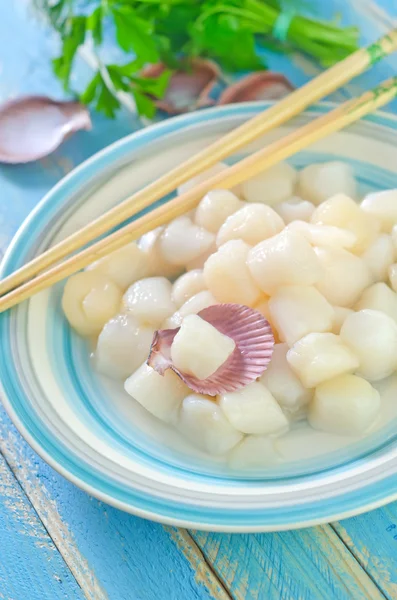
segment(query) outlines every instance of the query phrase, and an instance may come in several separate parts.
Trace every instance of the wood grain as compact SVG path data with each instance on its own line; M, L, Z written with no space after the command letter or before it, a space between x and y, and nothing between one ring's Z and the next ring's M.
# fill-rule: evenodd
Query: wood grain
M281 533L246 535L191 532L193 537L202 550L208 561L212 563L215 571L224 582L236 600L307 600L325 598L336 600L379 600L385 597L358 564L332 529L328 526Z
M206 563L201 561L201 552L194 556L194 548L185 542L176 545L168 533L161 525L144 520L115 509L89 496L68 482L42 461L37 456L20 437L0 406L0 451L6 459L27 497L34 506L37 513L88 600L178 600L203 600L228 598L217 594L223 587ZM185 590L189 590L189 595L185 596Z
M391 599L397 598L397 503L393 503L383 508L370 512L370 513L332 524L335 530L340 538L349 549L352 554L358 561L387 597Z
M209 566L201 550L194 540L192 535L186 530L179 528L166 526L163 528L167 531L178 547L188 560L192 568L196 574L196 581L203 584L210 592L212 596L218 600L227 600L231 598L226 588L222 585L221 581L214 573L212 566Z
M69 569L58 552L48 533L4 460L0 454L0 524L1 538L0 559L0 598L6 600L52 600L56 599L73 600L82 600L84 596Z

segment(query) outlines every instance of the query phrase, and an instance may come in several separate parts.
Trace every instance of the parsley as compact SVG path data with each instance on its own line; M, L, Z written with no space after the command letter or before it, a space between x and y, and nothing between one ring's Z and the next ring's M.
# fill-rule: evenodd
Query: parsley
M153 23L138 16L137 11L131 6L126 5L111 9L116 29L116 38L119 45L124 51L132 51L144 62L153 63L158 61L160 57L155 37Z
M70 74L74 58L79 46L83 44L85 40L86 30L86 18L82 16L77 16L67 20L65 25L63 39L62 52L61 56L53 60L53 67L55 73L64 84L65 89L68 89Z
M88 0L36 0L36 4L46 13L53 28L60 33L62 44L61 54L53 62L54 71L66 89L70 89L70 78L76 54L81 45L90 40L99 56L105 33L114 32L114 43L126 54L126 61L119 64L103 64L98 60L99 68L80 97L84 103L91 104L109 116L113 116L120 105L116 92L122 91L134 97L139 114L151 117L155 111L153 100L164 96L172 70L186 65L186 58L207 57L214 59L226 70L232 72L263 69L267 67L258 54L258 47L267 47L280 52L302 51L324 66L329 66L357 49L358 30L354 27L342 27L334 23L327 23L296 13L290 24L285 44L275 40L272 34L278 17L288 2L297 10L297 5L307 5L306 0ZM163 61L170 68L156 79L145 79L138 74L144 65ZM127 62L134 55L134 60Z

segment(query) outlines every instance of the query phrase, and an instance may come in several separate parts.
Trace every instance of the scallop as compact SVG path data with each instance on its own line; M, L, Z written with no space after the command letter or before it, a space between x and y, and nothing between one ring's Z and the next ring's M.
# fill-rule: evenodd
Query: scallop
M206 286L203 271L202 269L195 269L180 276L173 284L171 296L172 300L178 308L181 306L194 295L206 289Z
M190 394L184 399L180 410L178 423L177 427L186 438L197 447L211 455L223 455L229 451L240 442L243 438L242 434L233 427L228 420L217 403L205 396L198 394Z
M150 275L150 264L148 258L145 253L139 248L134 241L89 265L86 270L94 270L102 273L110 279L124 291L130 285L137 280Z
M359 360L359 367L356 373L371 381L377 381L390 375L397 367L397 324L393 319L384 313L377 310L365 309L354 313L345 320L340 332L340 336L344 343L351 348Z
M378 282L366 289L363 293L360 299L355 306L355 310L358 311L366 309L370 309L380 311L384 313L393 319L397 324L397 294L384 283L382 282Z
M357 237L350 231L338 227L326 225L317 225L300 221L295 221L286 226L286 231L289 231L297 233L305 237L311 245L331 246L331 247L348 249L354 247Z
M388 270L390 266L394 261L394 257L395 253L394 246L391 236L387 234L380 234L368 248L364 252L361 257L366 264L374 281L379 282L388 280Z
M215 242L215 235L194 224L188 216L183 216L176 219L166 226L161 235L159 243L161 253L165 260L172 264L179 265L184 265L198 257L206 251Z
M380 411L380 396L378 391L364 379L355 375L347 374L335 378L321 384L316 388L313 401L310 406L308 417L309 423L313 428L332 433L343 435L359 435L372 426Z
M133 315L121 313L117 315L105 324L98 338L95 354L95 364L98 371L112 378L124 380L136 370L148 357L154 333L154 328L147 326L141 325Z
M280 216L269 206L263 204L253 203L249 203L227 218L219 231L216 239L216 243L218 247L230 240L235 239L241 239L250 245L254 245L280 232L284 227L284 223Z
M261 382L253 382L244 388L237 391L224 394L220 396L219 404L223 412L228 420L235 429L244 433L261 435L270 434L278 434L288 430L289 424L288 420L275 399L267 388Z
M363 211L375 220L379 219L381 223L382 229L384 232L389 233L393 230L393 226L397 224L397 189L392 189L379 192L373 193L365 197L361 204L361 207Z
M258 300L260 296L260 291L249 271L246 263L248 254L250 250L250 246L241 240L231 240L219 247L218 251L208 258L204 266L204 275L207 287L213 295L219 302L243 304L249 306L253 306Z
M158 373L145 363L144 363L126 380L124 385L126 392L144 407L149 412L159 419L168 423L176 423L178 418L178 412L181 406L183 399L190 393L189 389L177 375L172 370L166 370L163 376Z
M137 318L140 322L150 324L155 327L159 327L163 321L174 313L177 307L171 298L172 289L172 285L169 280L164 277L151 277L136 282L128 288L123 297L123 302L124 308Z
M394 225L391 232L391 237L394 249L395 255L397 258L397 225Z
M334 314L332 328L332 333L339 334L341 328L344 322L348 315L352 314L354 311L349 308L337 306L333 306Z
M397 291L397 264L395 263L389 266L388 272L390 284L392 288L396 293Z
M203 290L205 291L199 292L187 300L172 316L165 320L162 327L165 328L175 328L181 325L182 321L187 315L196 314L205 308L217 304L217 301L213 295L207 290Z
M291 231L284 231L254 246L248 253L247 262L248 267L256 283L262 291L269 295L273 294L277 287L294 284L311 285L318 281L321 275L320 265L315 252L304 236Z
M254 309L261 313L266 319L266 320L270 322L271 321L271 317L268 303L270 298L264 294L263 294L257 304L255 304Z
M194 220L197 225L212 233L216 234L226 219L235 212L245 205L240 201L236 195L229 190L216 189L207 193L200 202L195 212Z
M193 296L180 307L179 311L182 317L183 318L191 314L196 314L202 310L217 303L215 297L207 290L198 293Z
M143 235L138 241L138 247L143 251L146 258L149 270L148 275L154 275L172 278L178 276L184 268L180 265L172 264L165 259L160 250L160 242L161 236L164 230L164 227L159 227Z
M230 468L236 470L246 470L261 469L275 465L281 461L280 455L276 451L274 447L274 438L267 436L248 435L236 446L231 450L228 463Z
M305 388L297 376L291 368L287 360L287 353L290 347L285 343L280 343L275 345L272 357L269 365L260 380L270 392L282 408L285 413L292 418L302 416L313 395L312 390Z
M337 194L321 204L314 212L311 218L311 223L319 225L325 225L337 227L344 229L352 233L356 238L355 243L351 247L352 252L360 254L373 243L379 231L379 224L378 220L371 217L366 213L349 197L343 194ZM320 241L319 245L323 245Z
M200 269L204 269L203 268L207 260L217 249L217 247L214 239L213 243L208 247L206 251L199 255L191 261L187 262L185 266L187 271Z
M359 361L358 357L350 347L342 341L341 337L331 333L310 333L299 341L288 351L287 356L288 363L306 388L313 388L317 386L321 383L340 375L355 371L359 365Z
M91 270L78 273L69 278L66 283L63 294L62 303L62 307L66 317L72 327L82 336L89 336L98 335L107 321L119 312L121 302L122 292L120 288L106 275L96 270Z
M291 346L297 341L309 333L316 332L324 332L331 331L333 323L334 312L333 308L320 292L314 286L304 286L292 285L290 286L279 287L269 301L269 307L271 318L278 332L280 339Z
M279 336L274 323L273 324L272 318L269 307L269 297L263 295L259 302L253 307L256 310L265 317L265 318L269 323L271 327L275 341L276 342L280 342Z
M328 247L316 247L314 250L318 258L321 269L321 275L319 279L316 283L316 287L331 304L339 306L348 307L353 305L357 302L365 288L371 283L371 277L368 267L362 259L345 250Z
M250 202L261 203L273 206L288 199L293 195L295 185L297 178L297 171L291 166L284 162L280 162L256 176L241 184L244 199Z
M311 217L315 209L315 205L312 203L297 196L292 196L292 197L274 206L274 208L281 217L286 225L296 220L309 222Z
M222 366L233 352L236 346L235 342L229 337L220 332L211 324L196 315L189 315L183 319L181 326L174 339L171 346L171 358L174 366L183 373L194 376L198 379L203 380L211 376L218 368Z
M352 169L348 164L338 161L330 161L330 162L314 164L309 165L299 172L297 188L297 194L316 205L337 194L342 193L354 198L356 195L356 183Z

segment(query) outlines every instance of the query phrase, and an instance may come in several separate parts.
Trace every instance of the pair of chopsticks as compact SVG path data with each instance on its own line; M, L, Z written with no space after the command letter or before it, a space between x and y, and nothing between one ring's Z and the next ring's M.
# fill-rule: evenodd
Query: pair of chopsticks
M392 100L397 94L397 76L386 81L355 99L351 99L340 106L251 155L172 200L74 255L64 258L88 244L172 191L181 184L298 114L311 104L337 89L397 49L397 29L394 29L370 46L359 50L239 127L230 132L208 147L133 195L94 221L51 248L0 282L0 313L78 271L100 258L116 250L151 230L168 222L195 207L203 196L210 190L218 188L229 189L328 135L341 129Z

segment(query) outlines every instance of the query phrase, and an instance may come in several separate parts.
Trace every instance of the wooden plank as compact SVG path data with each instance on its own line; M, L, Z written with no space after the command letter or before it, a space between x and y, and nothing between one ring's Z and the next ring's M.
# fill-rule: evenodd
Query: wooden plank
M212 563L215 571L229 589L235 600L308 600L328 598L334 600L379 600L385 597L351 555L329 526L323 526L302 530L269 534L241 535L230 535L200 532L190 532L208 560Z
M1 542L0 557L0 598L6 600L62 600L82 600L84 596L74 577L60 555L32 506L27 499L20 486L5 462L4 458L0 454L0 538Z
M194 540L191 534L187 530L180 528L165 526L163 527L169 534L183 554L187 557L192 568L196 574L196 580L206 586L216 600L225 600L230 599L229 591L223 585L218 577L214 574L212 566L210 568L201 550Z
M395 502L387 506L369 513L335 523L332 526L353 555L376 583L386 596L391 599L397 598L397 503Z
M67 481L37 457L17 433L2 409L0 409L0 449L47 530L88 599L93 600L119 600L123 599L130 600L207 600L213 598L217 600L226 600L228 596L208 565L202 559L200 552L181 531L177 545L161 525L144 520L115 509L89 496Z

